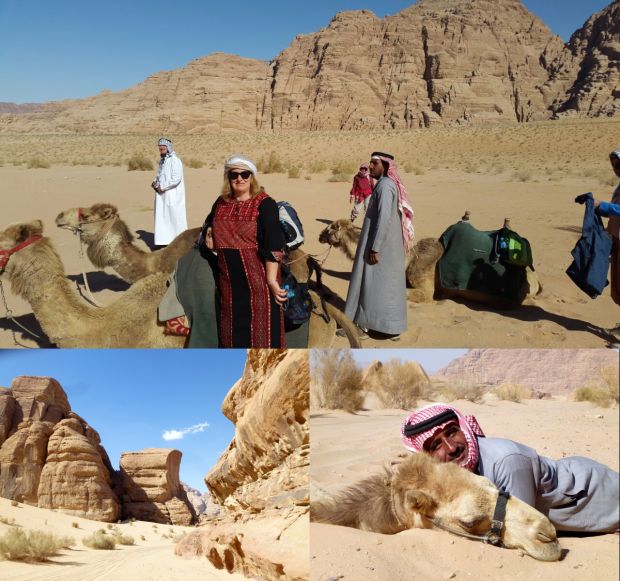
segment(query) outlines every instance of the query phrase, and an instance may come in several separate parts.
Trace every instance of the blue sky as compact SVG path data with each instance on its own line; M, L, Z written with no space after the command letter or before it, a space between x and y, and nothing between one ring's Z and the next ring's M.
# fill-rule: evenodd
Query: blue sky
M215 463L234 435L234 425L221 414L221 404L228 391L241 376L246 357L246 350L165 350L40 350L34 351L0 350L0 386L9 388L14 377L21 375L50 376L58 380L67 394L73 411L82 417L100 434L102 443L116 469L122 451L134 451L149 447L174 448L182 450L181 481L204 491L203 477ZM164 432L182 432L194 427L193 433L185 433L181 439L165 440Z
M327 25L338 11L368 8L381 17L396 13L412 4L412 0L385 0L380 3L350 0L264 0L260 1L239 0L233 4L203 0L108 0L101 2L78 0L0 0L0 23L2 27L0 38L0 101L23 103L86 97L107 89L117 91L133 86L155 72L183 67L191 60L217 51L266 60L270 60L290 44L296 35L311 33ZM552 31L566 40L592 14L610 3L600 0L523 0L526 7L542 19Z

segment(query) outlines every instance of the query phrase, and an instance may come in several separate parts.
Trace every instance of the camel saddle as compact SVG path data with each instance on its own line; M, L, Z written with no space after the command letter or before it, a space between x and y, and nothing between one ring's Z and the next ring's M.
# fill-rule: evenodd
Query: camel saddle
M439 239L444 248L444 253L438 264L440 283L442 289L473 290L493 296L516 301L520 300L523 287L527 280L526 267L513 265L498 261L495 250L495 244L499 231L479 231L467 221L460 221L447 229Z

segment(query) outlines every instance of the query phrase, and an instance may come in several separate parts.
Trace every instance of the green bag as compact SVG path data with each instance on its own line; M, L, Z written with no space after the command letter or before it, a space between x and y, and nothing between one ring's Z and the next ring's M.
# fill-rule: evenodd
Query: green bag
M534 271L531 246L528 240L522 237L514 231L505 227L497 231L495 246L495 252L501 263L522 267L529 267Z

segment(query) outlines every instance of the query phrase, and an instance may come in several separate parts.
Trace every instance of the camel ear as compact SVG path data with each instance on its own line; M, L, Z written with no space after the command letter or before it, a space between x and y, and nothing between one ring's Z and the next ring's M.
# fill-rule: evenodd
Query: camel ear
M43 231L43 224L41 220L33 220L32 222L20 224L16 227L15 240L17 244L21 243L33 236L41 235Z
M416 490L408 490L405 495L405 508L410 511L422 514L427 514L436 507L436 503L432 497L422 491Z
M113 205L104 203L102 204L98 204L93 207L93 211L103 219L108 219L118 214L118 209Z

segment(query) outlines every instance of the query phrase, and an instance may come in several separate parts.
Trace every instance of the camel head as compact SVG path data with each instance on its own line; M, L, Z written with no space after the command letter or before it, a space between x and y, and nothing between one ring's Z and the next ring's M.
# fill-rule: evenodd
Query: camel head
M482 537L490 531L499 491L488 479L474 474L454 464L441 464L426 454L414 454L403 463L391 481L393 510L398 520L408 528L440 528L456 534ZM506 514L500 540L505 548L520 549L534 558L543 561L556 561L561 557L561 551L554 527L545 516L524 502L511 496L506 504Z
M55 220L56 225L60 228L65 228L73 230L84 229L90 226L97 228L101 227L106 221L118 216L118 209L113 205L106 203L97 203L89 207L70 208L59 213Z
M43 225L41 220L34 220L27 223L19 223L10 225L4 230L0 232L0 272L4 269L9 260L10 256L32 243L37 241L41 238L43 230Z
M325 228L321 232L319 236L319 243L326 244L341 249L349 259L353 260L361 232L359 228L353 225L349 219L340 219L331 223Z

